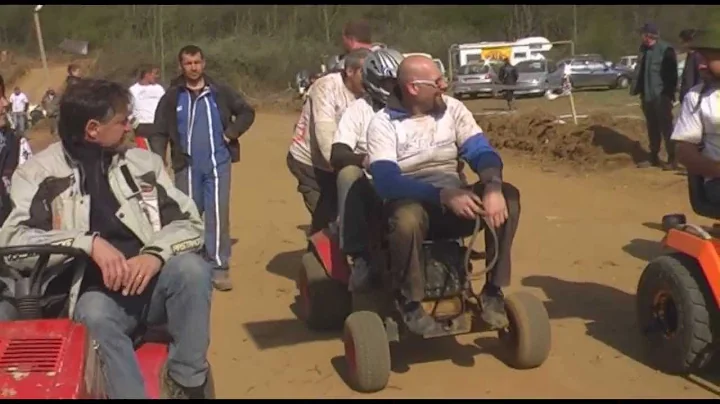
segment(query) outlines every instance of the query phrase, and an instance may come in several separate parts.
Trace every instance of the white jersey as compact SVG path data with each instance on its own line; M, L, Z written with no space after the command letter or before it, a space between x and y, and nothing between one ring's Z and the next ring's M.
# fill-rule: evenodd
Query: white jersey
M329 157L334 135L343 113L352 102L356 100L356 96L344 84L341 73L332 73L318 79L309 89L308 98L304 105L299 119L295 127L295 133L290 146L290 153L298 162L327 171L332 171L329 161Z
M370 101L363 97L352 102L348 107L342 116L334 138L333 143L341 143L346 145L352 149L357 154L367 154L367 129L375 113Z
M19 94L12 93L8 100L11 105L11 111L14 113L22 113L26 111L26 108L29 103L29 100L25 93L20 92Z
M711 89L703 96L698 109L698 101L704 84L699 84L690 89L682 102L681 111L671 136L671 140L686 142L698 145L703 144L702 154L714 161L720 162L720 89Z
M143 85L136 83L129 88L129 90L132 95L132 114L133 116L139 124L149 124L154 122L155 114L157 106L165 91L163 87L159 84Z
M411 117L406 113L393 110L387 107L375 114L367 131L367 144L370 164L379 161L389 161L398 164L403 174L438 187L460 187L465 184L458 172L458 150L471 136L483 133L472 114L462 102L449 96L443 96L448 108L440 117L428 115L420 117Z

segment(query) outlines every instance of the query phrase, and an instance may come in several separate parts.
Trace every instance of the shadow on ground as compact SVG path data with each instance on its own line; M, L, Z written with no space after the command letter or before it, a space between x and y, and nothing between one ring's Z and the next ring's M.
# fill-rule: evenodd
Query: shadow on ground
M306 251L306 249L301 249L299 250L287 251L279 253L270 260L266 266L266 270L271 273L291 280L296 281L302 264L301 261L303 255Z

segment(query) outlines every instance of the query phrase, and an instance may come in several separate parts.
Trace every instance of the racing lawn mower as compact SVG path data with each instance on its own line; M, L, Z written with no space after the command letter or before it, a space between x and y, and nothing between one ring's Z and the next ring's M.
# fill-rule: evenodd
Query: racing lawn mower
M374 279L372 290L366 293L348 292L350 269L345 256L340 250L338 233L327 228L310 236L310 249L302 258L302 267L298 281L300 296L300 314L310 328L322 330L339 329L344 326L343 337L346 359L351 387L360 392L372 392L384 389L388 383L391 370L390 343L397 343L408 337L431 338L463 334L482 330L479 299L472 287L472 281L483 278L484 273L495 267L496 256L483 273L473 273L470 262L471 248L464 246L462 240L426 240L424 244L424 271L426 298L422 305L442 326L442 331L419 337L407 330L393 298L391 275L388 267L389 255L386 241L374 241L370 248ZM520 370L541 366L550 354L551 332L548 315L543 303L531 294L522 292L505 297L510 326L498 332L500 339L511 352L510 365ZM472 246L481 227L482 217L478 217L468 246ZM486 231L490 231L497 246L497 234L489 224ZM387 234L371 230L371 234Z
M684 375L701 369L709 363L716 351L720 309L720 256L718 252L720 245L717 230L688 223L684 214L673 214L662 217L663 229L667 232L662 241L665 252L648 263L642 274L637 287L636 304L638 326L642 334L648 357L657 368L667 373ZM688 185L691 207L697 215L720 221L720 207L711 204L707 199L703 185L704 177L688 174Z
M65 246L48 245L44 246L17 246L0 248L0 276L13 279L15 283L14 298L9 299L18 312L19 320L0 323L0 397L14 399L106 399L102 367L97 345L90 337L85 327L67 318L46 318L47 299L43 297L42 285L47 284L48 278L53 271L48 265L51 255L63 255L71 259L71 265L64 265L57 278L82 272L87 264L88 256L81 250ZM167 398L165 363L168 355L169 334L161 328L149 328L135 339L136 354L144 380L147 395L151 398ZM38 257L34 267L19 270L7 263L32 256ZM207 386L208 397L214 397L214 386L209 372ZM67 316L68 309L60 312Z

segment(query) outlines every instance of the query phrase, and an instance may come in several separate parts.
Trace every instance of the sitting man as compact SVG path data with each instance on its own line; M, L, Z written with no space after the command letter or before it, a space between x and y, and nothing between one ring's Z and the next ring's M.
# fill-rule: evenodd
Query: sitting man
M347 55L345 69L341 72L328 74L317 80L309 89L308 98L303 107L287 157L287 166L298 182L297 190L301 193L306 206L312 217L311 234L324 228L335 219L337 212L336 176L330 164L332 142L339 120L349 104L364 94L362 83L362 68L364 60L370 52L366 49L357 49Z
M196 253L203 245L203 223L192 200L174 187L159 156L140 148L126 149L125 137L129 129L130 94L122 85L102 80L78 79L63 95L59 105L60 115L58 126L61 142L52 144L17 169L12 178L11 199L14 207L0 231L0 246L65 244L85 251L91 260L81 280L73 283L70 295L70 315L86 326L99 347L109 398L146 398L146 391L130 335L145 324L166 324L172 340L167 363L167 391L175 398L203 398L208 374L209 319L211 300L211 271L204 259ZM18 263L32 266L32 257Z
M486 232L487 261L498 255L497 265L487 274L487 282L480 295L483 319L494 328L499 329L508 325L501 288L510 283L511 248L518 224L520 209L518 189L502 180L502 160L488 142L469 111L460 101L443 95L448 85L432 60L422 56L410 56L403 61L398 71L398 86L389 99L387 107L374 116L367 130L367 143L370 168L376 191L387 204L389 232L390 265L401 293L398 302L409 330L422 335L440 326L421 306L426 293L422 266L422 245L425 239L443 239L467 236L473 231L476 215L482 215L496 229L499 245L494 245L492 237ZM481 179L471 190L464 187L457 170L458 157L464 159Z
M689 89L682 102L682 108L671 136L671 140L676 142L676 151L679 162L686 167L689 174L704 176L704 189L708 202L720 205L720 147L720 131L717 125L720 114L717 102L720 90L720 32L701 31L689 46L693 50L700 55L706 66L705 81Z
M362 81L366 95L350 104L340 120L333 142L330 162L338 174L337 186L340 223L340 248L352 261L352 270L349 285L350 291L361 291L368 286L370 273L368 244L369 240L368 223L380 202L365 172L368 167L366 132L370 121L377 111L384 108L391 91L396 84L397 70L404 57L398 51L391 49L381 49L373 52L366 58L363 66Z

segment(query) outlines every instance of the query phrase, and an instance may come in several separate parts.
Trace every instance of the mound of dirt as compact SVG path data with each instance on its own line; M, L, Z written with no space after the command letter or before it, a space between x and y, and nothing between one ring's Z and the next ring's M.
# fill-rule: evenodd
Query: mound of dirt
M526 113L517 113L505 115L495 115L475 116L478 123L488 135L490 141L497 149L510 149L519 151L534 159L562 161L585 168L593 169L602 168L617 168L634 164L645 159L647 147L645 123L642 119L618 118L605 114L592 115L584 119L578 119L578 125L574 125L571 118L560 120L554 116L539 110Z

